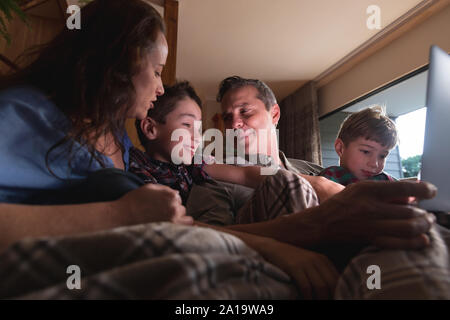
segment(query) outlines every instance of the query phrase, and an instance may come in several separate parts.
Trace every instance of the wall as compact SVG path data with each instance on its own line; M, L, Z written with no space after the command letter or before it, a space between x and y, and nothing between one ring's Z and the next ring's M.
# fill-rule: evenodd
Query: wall
M44 18L39 16L29 15L28 19L29 27L18 18L13 19L10 23L7 22L8 26L8 30L11 36L11 44L9 45L0 37L0 52L10 60L16 62L17 58L27 49L33 46L45 43L51 40L61 29L63 25L60 20ZM11 72L11 69L2 63L0 63L0 73L6 73Z
M318 93L319 97L319 115L322 116L371 91L428 63L429 48L433 43L450 52L450 6L447 7L424 22L411 30L393 42L351 69L351 70L319 89Z

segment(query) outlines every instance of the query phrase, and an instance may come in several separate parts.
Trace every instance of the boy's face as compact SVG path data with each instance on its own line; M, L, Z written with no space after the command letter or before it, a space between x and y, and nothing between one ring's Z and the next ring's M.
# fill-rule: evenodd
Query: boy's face
M194 133L194 121L201 121L201 110L196 102L189 98L185 98L179 101L178 101L173 111L167 114L164 124L160 123L156 123L157 137L155 140L155 146L157 144L158 154L155 158L161 161L168 162L175 162L172 158L172 151L174 147L178 145L175 157L184 164L191 164L193 156L201 141L202 133L198 132L196 136ZM172 133L177 129L182 129L185 134L176 141L171 140Z
M360 136L359 138L351 142L346 146L341 139L338 138L335 143L336 152L337 152L340 158L340 165L348 170L360 180L364 180L381 173L384 168L387 155L388 156L390 149L381 145L381 144L375 141L366 139Z

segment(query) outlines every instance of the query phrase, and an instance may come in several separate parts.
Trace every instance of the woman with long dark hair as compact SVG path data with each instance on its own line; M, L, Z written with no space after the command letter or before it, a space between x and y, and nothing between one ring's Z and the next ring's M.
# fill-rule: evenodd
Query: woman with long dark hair
M96 202L88 204L75 204L96 201L95 195L97 186L108 188L108 182L98 183L93 187L86 184L86 178L105 168L124 175L128 165L128 148L132 145L125 131L125 122L127 118L143 119L159 95L164 93L161 74L168 53L164 23L158 12L151 6L139 0L96 0L81 9L81 30L65 29L50 43L29 53L32 62L16 73L0 79L0 178L0 247L26 236L52 235L85 232L125 225L164 220L187 224L192 224L192 218L185 216L185 210L176 192L163 186L156 185L144 186L115 201ZM34 204L26 206L13 204ZM92 198L85 201L86 195Z

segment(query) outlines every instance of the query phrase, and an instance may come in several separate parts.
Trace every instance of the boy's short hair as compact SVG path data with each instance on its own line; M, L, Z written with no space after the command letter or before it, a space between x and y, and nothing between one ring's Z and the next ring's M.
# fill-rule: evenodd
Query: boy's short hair
M346 145L360 137L364 137L366 139L375 141L388 148L391 149L398 143L398 136L395 124L390 118L386 116L382 106L369 107L358 112L354 113L347 117L341 125L337 138L340 138L344 143Z
M183 82L178 82L172 86L168 86L164 85L164 94L158 97L154 103L154 107L148 111L147 116L160 123L165 124L166 118L168 114L174 110L177 103L185 98L189 98L196 102L201 110L202 104L201 100L193 88L188 81L181 81ZM147 140L140 127L141 120L136 120L135 125L140 143L144 146Z

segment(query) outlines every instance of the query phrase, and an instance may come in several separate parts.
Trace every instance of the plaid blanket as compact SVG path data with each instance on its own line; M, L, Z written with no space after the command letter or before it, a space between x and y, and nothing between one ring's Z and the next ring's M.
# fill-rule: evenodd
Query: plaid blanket
M14 244L0 255L0 298L37 299L289 299L298 298L299 293L286 274L264 260L253 250L249 248L239 239L231 235L199 227L189 227L165 223L152 223L129 227L125 227L89 234L56 238L26 239ZM73 265L79 267L81 278L81 289L69 289L68 283L73 274L68 267Z
M450 230L437 225L430 230L431 245L424 250L382 250L372 246L366 248L353 259L343 272L338 282L335 294L336 299L424 299L450 299ZM380 288L369 289L368 281L373 272L368 272L369 266L378 266L380 273Z
M297 299L301 296L285 273L265 261L253 250L249 248L239 239L231 235L199 227L188 227L165 223L152 223L69 237L28 239L15 243L0 255L0 298L17 299ZM450 230L438 227L431 230L432 244L428 249L415 251L393 250L381 250L374 247L368 247L355 257L345 269L340 277L335 294L335 299L450 299ZM380 266L381 288L370 290L367 285L368 275L367 268L372 265ZM68 266L78 266L81 273L80 289L68 289L70 275Z

